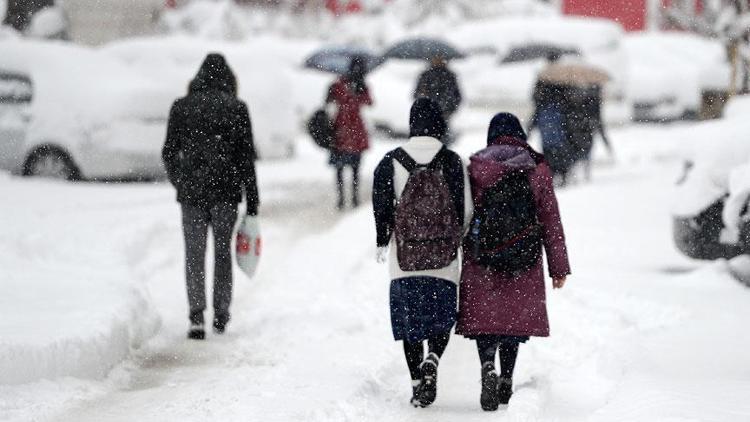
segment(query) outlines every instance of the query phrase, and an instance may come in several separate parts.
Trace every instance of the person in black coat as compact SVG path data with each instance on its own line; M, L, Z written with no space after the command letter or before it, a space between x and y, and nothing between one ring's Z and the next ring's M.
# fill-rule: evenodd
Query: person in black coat
M448 68L446 59L441 56L435 56L431 62L431 66L420 75L414 94L414 99L423 98L428 98L438 104L442 113L444 121L449 124L451 118L458 109L462 101L462 96L456 74ZM450 130L448 129L445 136L450 137Z
M191 327L188 336L199 340L205 337L203 314L206 308L205 285L205 255L208 226L213 228L215 256L214 287L214 316L213 325L216 332L223 333L230 318L230 306L232 295L232 271L231 238L237 218L239 204L245 194L247 215L257 215L259 200L254 162L256 157L249 113L246 104L237 98L237 81L223 56L214 53L207 56L197 74L190 84L188 95L175 101L170 112L166 141L162 151L162 156L169 180L177 191L177 201L181 204L183 228L186 248L186 277Z
M615 156L609 141L602 117L602 88L597 85L583 87L573 87L569 88L568 100L569 106L566 118L566 124L569 134L569 141L571 152L571 162L582 162L584 170L584 175L587 181L591 181L591 155L595 137L599 135L610 156Z
M544 154L559 186L567 185L569 172L575 161L573 149L570 143L571 133L569 126L571 120L569 92L569 86L539 80L536 84L533 93L534 110L527 130L529 134L535 129L539 129Z
M376 167L374 174L372 199L376 230L377 260L382 263L389 261L391 325L394 339L403 342L404 354L411 379L412 391L411 404L418 407L427 407L435 401L437 390L437 371L440 359L447 347L452 329L456 321L457 287L460 276L460 262L457 257L441 269L428 266L422 271L402 268L401 254L398 250L397 217L411 175L421 165L440 170L451 200L439 204L438 209L455 208L456 228L466 224L466 216L471 214L470 207L471 199L464 165L458 154L446 148L442 142L447 127L438 104L425 98L415 100L410 112L410 140L402 146L387 153ZM447 221L436 217L435 227L444 226ZM412 214L405 218L419 218ZM431 241L442 239L432 237Z

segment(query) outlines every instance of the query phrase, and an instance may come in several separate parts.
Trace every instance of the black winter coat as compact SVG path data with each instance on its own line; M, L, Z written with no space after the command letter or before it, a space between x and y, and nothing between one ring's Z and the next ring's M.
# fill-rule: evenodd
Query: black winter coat
M462 101L462 96L456 75L449 69L445 66L432 67L420 75L414 95L415 99L422 97L428 98L436 102L439 106L445 118L449 117L456 112Z
M247 106L227 89L194 81L188 95L175 101L170 112L166 141L161 154L170 180L177 190L177 202L203 207L210 207L218 203L241 203L243 188L246 194L248 214L256 214L259 200L254 162L256 158L250 119Z

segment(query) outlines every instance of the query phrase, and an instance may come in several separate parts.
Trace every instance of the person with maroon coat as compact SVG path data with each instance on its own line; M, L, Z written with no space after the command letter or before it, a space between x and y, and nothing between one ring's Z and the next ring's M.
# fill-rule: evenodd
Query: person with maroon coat
M507 273L478 263L465 246L465 250L460 289L459 315L456 333L476 341L482 367L482 393L480 402L484 410L496 410L500 404L507 404L512 394L512 378L520 343L527 341L530 336L547 337L549 332L541 249L528 269ZM526 136L517 118L508 112L494 116L488 131L488 147L472 156L469 168L470 182L475 209L481 209L483 195L508 173L515 172L527 175L540 236L539 249L544 248L554 288L562 288L570 271L562 224L552 181L552 173L543 156L526 144ZM498 350L501 372L499 378L495 368L495 361Z
M326 102L337 105L338 109L333 122L334 130L334 138L329 163L336 168L338 195L338 210L344 209L345 204L343 175L345 167L352 167L352 205L356 208L359 204L359 168L361 155L369 146L369 140L366 126L360 112L361 107L373 104L364 78L367 70L366 60L360 56L355 56L352 60L348 73L340 78L330 87Z

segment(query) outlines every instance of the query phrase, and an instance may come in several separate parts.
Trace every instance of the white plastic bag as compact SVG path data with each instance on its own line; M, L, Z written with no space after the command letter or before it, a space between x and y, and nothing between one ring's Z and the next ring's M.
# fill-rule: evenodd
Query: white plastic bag
M239 267L249 278L253 277L257 269L262 249L262 243L258 217L246 215L243 219L239 227L236 237L236 259Z

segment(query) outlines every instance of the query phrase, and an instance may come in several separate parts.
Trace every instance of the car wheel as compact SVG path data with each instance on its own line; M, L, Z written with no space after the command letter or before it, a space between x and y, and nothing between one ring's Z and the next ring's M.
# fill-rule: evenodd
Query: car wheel
M28 176L33 176L63 180L78 180L80 177L80 172L72 160L67 153L57 148L51 147L42 147L30 154L25 163L23 175Z

